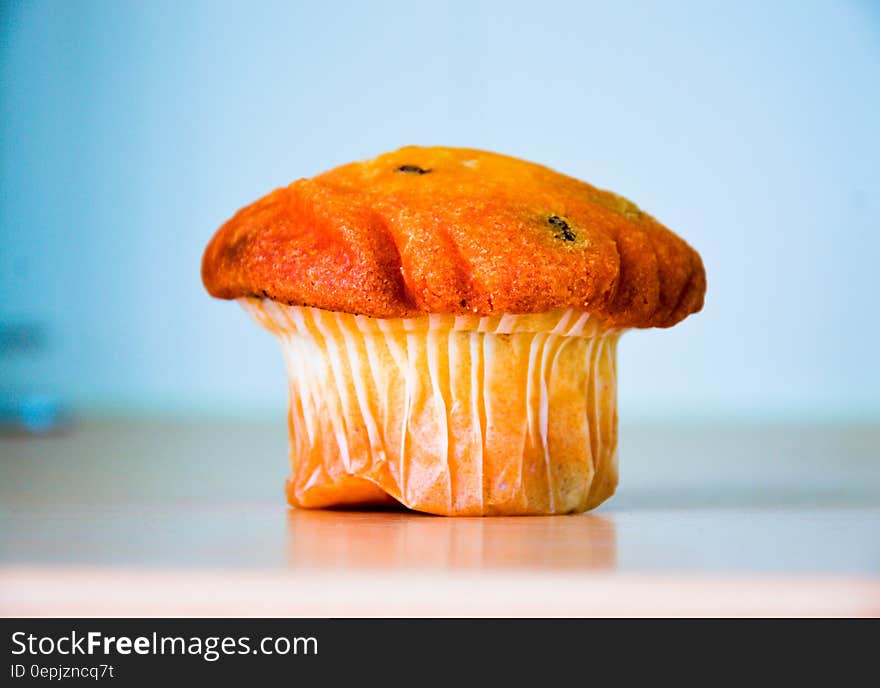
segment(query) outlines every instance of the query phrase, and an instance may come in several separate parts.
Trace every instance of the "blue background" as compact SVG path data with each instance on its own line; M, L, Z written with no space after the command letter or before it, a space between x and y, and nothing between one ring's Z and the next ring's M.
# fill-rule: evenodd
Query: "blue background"
M671 330L631 331L620 343L621 417L633 419L735 418L876 419L880 416L878 265L880 250L880 6L871 2L564 2L322 3L145 2L3 2L0 55L0 318L7 327L26 325L42 335L0 356L0 390L7 397L45 391L85 414L283 415L285 386L282 358L273 339L250 322L235 304L209 299L199 281L200 254L215 229L242 205L289 181L407 144L459 145L489 149L533 160L622 193L686 238L704 257L710 282L705 311Z

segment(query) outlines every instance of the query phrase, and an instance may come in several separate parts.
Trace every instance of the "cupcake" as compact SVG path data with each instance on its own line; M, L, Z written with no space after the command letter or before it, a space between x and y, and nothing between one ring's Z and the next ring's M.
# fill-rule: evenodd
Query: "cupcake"
M628 328L670 327L702 307L706 281L701 258L688 244L625 198L533 163L472 149L407 147L367 161L348 164L277 190L240 211L219 229L204 252L202 282L213 297L236 299L257 322L279 338L289 383L290 474L286 492L290 505L309 508L399 503L414 510L443 515L530 515L584 512L612 496L617 483L616 343Z

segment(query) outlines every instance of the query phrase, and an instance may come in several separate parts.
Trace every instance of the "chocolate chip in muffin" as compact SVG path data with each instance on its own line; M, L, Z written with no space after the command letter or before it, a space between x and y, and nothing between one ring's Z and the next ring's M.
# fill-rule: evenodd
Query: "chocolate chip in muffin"
M398 167L394 171L408 174L412 174L423 175L431 172L431 169L425 169L418 166L414 165L405 164Z
M576 235L565 220L556 215L553 215L548 218L547 222L561 231L554 235L556 238L571 242L576 241Z

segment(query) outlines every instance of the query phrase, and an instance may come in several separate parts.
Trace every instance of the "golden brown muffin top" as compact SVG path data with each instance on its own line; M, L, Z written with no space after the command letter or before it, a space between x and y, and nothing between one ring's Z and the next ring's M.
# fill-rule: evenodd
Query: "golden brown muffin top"
M686 242L624 198L530 162L480 150L438 147L407 147L364 162L351 163L279 189L239 211L216 232L203 256L202 279L212 296L229 299L252 295L286 303L384 318L411 317L428 313L477 314L534 313L572 307L595 314L614 327L669 327L702 307L706 281L701 258Z

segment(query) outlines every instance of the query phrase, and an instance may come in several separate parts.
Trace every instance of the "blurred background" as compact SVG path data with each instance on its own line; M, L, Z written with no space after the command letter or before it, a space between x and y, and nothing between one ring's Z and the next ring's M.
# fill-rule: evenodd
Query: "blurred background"
M479 2L60 2L3 0L0 7L0 401L7 416L24 413L32 424L48 423L57 408L79 416L283 417L285 401L284 365L273 339L248 320L235 304L210 299L200 285L200 254L215 229L241 206L297 178L411 143L478 147L530 159L626 195L696 246L704 258L710 283L704 312L671 330L636 331L622 338L620 353L620 410L623 421L758 419L876 421L880 416L878 262L880 251L880 4L874 2Z

